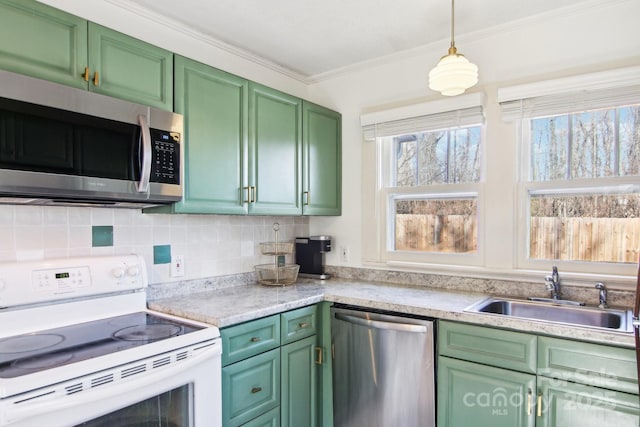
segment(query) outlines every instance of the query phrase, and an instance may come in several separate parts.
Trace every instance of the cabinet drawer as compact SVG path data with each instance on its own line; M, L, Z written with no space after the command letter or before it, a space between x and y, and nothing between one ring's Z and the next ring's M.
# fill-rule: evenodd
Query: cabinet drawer
M222 368L222 388L226 397L223 401L223 425L236 427L280 405L280 349L275 349L267 352Z
M596 344L572 341L547 337L540 337L538 343L538 375L555 378L564 381L568 381L585 384L607 389L636 394L638 393L636 359L635 350Z
M222 360L223 366L236 362L266 351L279 347L280 343L280 317L278 314L268 317L222 329L221 333L223 349Z
M261 415L245 424L241 427L280 427L280 408L278 407L262 415Z
M536 336L523 333L502 330L465 324L440 321L438 338L439 354L456 358L507 369L530 373L536 373Z
M281 315L282 345L316 334L317 330L317 310L315 305L280 314Z

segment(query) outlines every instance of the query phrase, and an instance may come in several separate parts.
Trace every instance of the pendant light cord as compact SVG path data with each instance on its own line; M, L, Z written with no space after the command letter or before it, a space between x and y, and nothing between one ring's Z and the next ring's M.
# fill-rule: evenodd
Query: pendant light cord
M454 23L454 0L451 0L451 44L448 53L450 55L454 55L458 52L455 46L454 33L455 24Z
M453 48L455 47L454 34L454 0L452 0L451 3L451 47Z

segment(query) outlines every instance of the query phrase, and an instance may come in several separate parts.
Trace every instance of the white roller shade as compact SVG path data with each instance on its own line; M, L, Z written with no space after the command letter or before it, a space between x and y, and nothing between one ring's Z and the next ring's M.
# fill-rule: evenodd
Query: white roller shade
M474 93L455 98L430 102L365 114L361 116L361 121L363 136L366 141L372 141L376 138L407 134L417 132L480 124L484 124L484 93Z
M622 69L584 75L498 89L498 100L502 109L503 119L508 121L578 112L603 108L617 107L636 104L640 103L640 67L631 67Z

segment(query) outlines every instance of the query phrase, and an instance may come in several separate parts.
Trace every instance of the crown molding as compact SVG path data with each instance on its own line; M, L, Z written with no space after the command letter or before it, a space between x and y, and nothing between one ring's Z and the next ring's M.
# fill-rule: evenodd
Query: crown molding
M169 17L159 14L141 6L132 3L126 0L105 0L108 2L135 15L143 18L162 26L166 27L231 54L301 82L309 85L308 77L303 74L269 60L261 56L247 50L239 48L186 26L182 23Z
M621 3L630 3L638 0L587 0L580 3L526 17L494 26L484 29L462 34L456 34L456 44L460 46L481 40L487 39L534 25L545 23L552 19L557 19L573 17L577 14L588 12L598 8L619 7ZM313 75L307 77L308 84L318 83L355 72L389 64L398 61L423 56L439 49L445 54L450 42L449 38L432 42L413 48L369 60L363 61L344 67ZM434 66L441 57L436 55L433 59Z
M226 52L308 85L318 83L352 73L415 57L423 56L441 48L444 54L449 43L449 39L443 39L381 57L359 62L354 64L313 75L306 75L277 63L247 50L239 48L189 27L170 17L164 16L148 9L125 0L105 0L110 3L133 14L205 43ZM605 8L618 6L622 3L628 3L638 0L587 0L580 3L530 16L488 28L464 34L456 34L456 41L459 45L474 42L517 30L524 27L547 22L551 19L558 19L569 17L598 8ZM434 63L440 58L434 56Z

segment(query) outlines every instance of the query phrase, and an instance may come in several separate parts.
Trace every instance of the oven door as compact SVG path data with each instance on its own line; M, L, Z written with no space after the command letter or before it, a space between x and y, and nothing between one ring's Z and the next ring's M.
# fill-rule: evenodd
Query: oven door
M75 379L22 395L4 399L0 403L0 426L30 427L35 426L117 426L121 427L142 425L180 427L221 426L221 339L216 339L209 342L197 345L189 357L181 361L179 354L187 354L181 349L175 352L133 362L127 366L106 370L86 378Z

